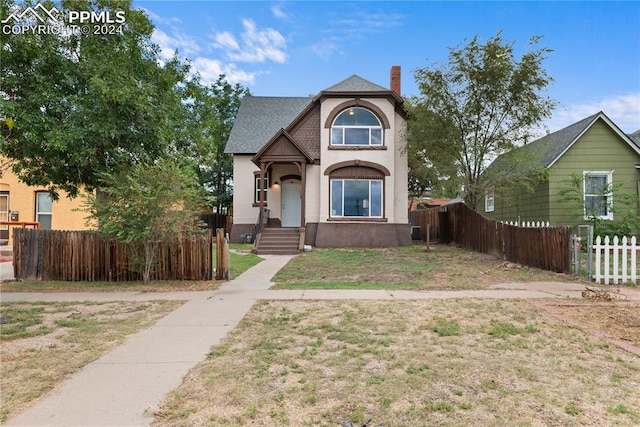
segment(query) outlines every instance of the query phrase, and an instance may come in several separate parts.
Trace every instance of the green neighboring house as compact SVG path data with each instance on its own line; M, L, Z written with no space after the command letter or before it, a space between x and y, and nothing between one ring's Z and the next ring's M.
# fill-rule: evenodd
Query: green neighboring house
M531 156L547 170L548 179L536 186L534 192L523 192L516 197L503 197L492 192L485 194L485 204L479 208L489 218L505 221L549 221L552 226L569 225L573 226L587 223L584 216L589 207L606 199L599 211L600 218L614 221L618 219L610 207L616 203L615 197L588 193L591 188L622 184L622 188L613 195L626 193L640 196L640 134L626 135L602 111L578 122L519 148L508 154L519 153ZM583 198L586 208L581 212L571 203L561 202L561 191L570 187L567 183L573 173L583 177ZM505 155L497 158L489 168L498 168L505 167L505 158L523 159L523 157ZM640 209L636 202L635 210Z

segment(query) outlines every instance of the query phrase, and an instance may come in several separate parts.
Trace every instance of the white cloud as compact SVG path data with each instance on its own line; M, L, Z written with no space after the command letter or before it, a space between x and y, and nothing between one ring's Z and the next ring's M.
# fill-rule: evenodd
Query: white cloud
M395 13L381 13L362 11L352 14L350 18L339 17L335 22L336 26L343 28L345 31L353 33L378 33L390 28L401 26L404 19L404 15Z
M288 17L287 13L283 10L283 6L281 5L274 5L271 7L271 11L274 16L275 17L279 19L288 19Z
M605 113L624 133L631 133L640 129L640 92L637 92L593 101L585 103L571 105L564 107L560 107L554 112L553 116L546 124L551 132L556 131L601 111Z
M215 42L214 46L225 50L229 59L240 62L259 63L267 61L272 61L278 63L285 63L287 59L286 48L286 40L277 30L270 28L258 28L253 20L244 19L243 22L244 31L241 36L241 43L239 43L233 35L227 32L217 33L214 37Z
M172 57L177 49L181 55L186 56L192 55L199 52L201 49L197 42L192 38L174 30L171 35L170 35L159 29L155 28L151 37L152 42L156 44L160 47L160 51L162 59L167 59Z
M254 83L257 73L252 73L241 70L234 64L225 64L218 60L209 58L200 57L193 60L192 63L193 69L199 73L202 78L203 83L208 84L216 81L221 74L225 74L227 82L234 84L238 83L244 85L250 85Z
M167 18L165 18L155 13L150 10L143 8L142 9L147 15L154 24L158 24L159 23L167 25L173 25L174 23L178 23L182 22L179 18L175 17Z
M325 38L311 45L310 50L321 58L327 59L336 54L343 52L342 46L346 44L360 44L370 36L383 33L390 29L402 26L405 19L405 15L394 13L374 12L370 12L362 10L351 10L347 13L337 14L332 14L327 17L325 26L320 32L324 34L329 34ZM327 46L323 46L326 42Z
M336 53L340 53L341 50L336 38L326 38L312 45L311 48L312 52L317 56L323 59L328 59L332 57Z
M215 42L214 46L219 48L233 50L239 50L239 45L235 38L231 33L227 32L223 32L221 33L217 33L214 37Z

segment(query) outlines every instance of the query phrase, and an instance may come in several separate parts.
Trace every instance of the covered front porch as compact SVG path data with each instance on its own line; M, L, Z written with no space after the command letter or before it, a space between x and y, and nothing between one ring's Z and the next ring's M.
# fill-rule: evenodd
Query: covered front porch
M259 210L254 248L257 253L270 254L299 253L303 248L305 240L306 210L307 180L307 165L313 163L311 156L291 138L292 137L282 130L253 157L252 162L260 168L256 175L256 199Z

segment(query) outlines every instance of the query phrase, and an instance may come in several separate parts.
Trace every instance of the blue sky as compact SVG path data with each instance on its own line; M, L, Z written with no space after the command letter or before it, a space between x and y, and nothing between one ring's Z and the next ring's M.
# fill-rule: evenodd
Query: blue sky
M223 72L229 82L247 86L255 96L303 96L316 93L354 74L388 87L390 66L402 66L402 92L404 96L419 95L414 79L415 69L447 61L449 47L460 46L478 34L481 42L501 31L504 39L515 42L516 58L528 49L528 42L532 36L545 36L537 46L553 49L544 65L555 81L547 93L561 103L545 126L554 131L602 110L628 134L640 129L640 2L554 1L457 2L406 1L402 2L367 1L305 1L283 2L259 1L134 1L135 6L146 10L156 28L153 39L162 49L164 55L171 56L176 49L182 57L189 58L205 80L213 81Z

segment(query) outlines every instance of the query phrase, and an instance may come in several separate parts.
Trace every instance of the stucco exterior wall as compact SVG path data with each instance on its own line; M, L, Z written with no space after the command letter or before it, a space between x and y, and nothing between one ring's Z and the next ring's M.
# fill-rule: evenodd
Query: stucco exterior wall
M330 148L330 139L331 129L323 126L333 110L340 104L348 100L347 98L331 98L324 101L321 107L321 123L323 127L321 131L320 194L320 209L319 222L327 222L330 210L329 203L329 177L324 174L325 170L330 166L337 163L352 160L358 160L376 163L388 169L391 176L385 177L384 196L384 207L385 217L389 223L408 223L408 217L406 204L408 199L406 158L401 155L402 146L397 142L401 140L401 130L399 125L402 121L401 117L396 117L394 106L385 99L381 98L363 98L361 100L369 102L379 107L389 120L390 128L384 130L383 145L387 149L338 149Z
M395 200L394 213L395 223L404 224L408 224L408 215L407 202L409 198L408 191L408 167L406 154L403 151L406 145L405 135L406 129L404 120L400 115L395 114L394 136L395 140L394 145L394 167L392 172L395 177L394 190L394 196Z
M234 175L233 190L233 220L234 224L255 224L259 213L259 208L252 206L254 198L254 171L259 171L259 169L251 160L252 155L234 155L233 162Z

